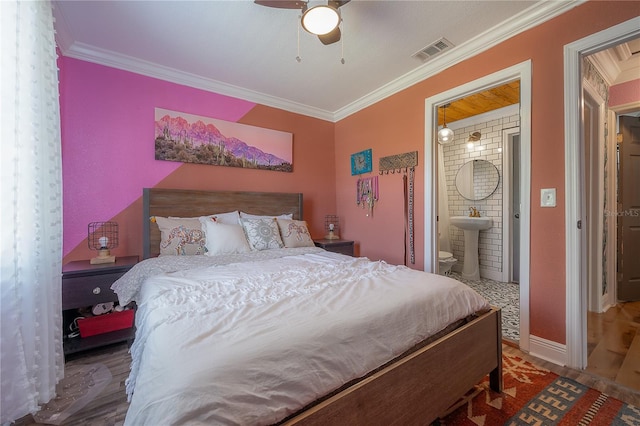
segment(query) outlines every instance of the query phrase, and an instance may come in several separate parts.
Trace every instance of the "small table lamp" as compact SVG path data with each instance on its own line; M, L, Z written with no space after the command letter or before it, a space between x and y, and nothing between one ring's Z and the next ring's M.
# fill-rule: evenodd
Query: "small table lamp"
M118 246L118 226L117 222L91 222L88 226L88 243L89 249L98 251L98 256L91 259L89 263L94 264L115 263L115 256L110 254L110 250Z
M325 229L327 233L325 239L331 240L340 238L339 233L339 217L335 215L325 215Z

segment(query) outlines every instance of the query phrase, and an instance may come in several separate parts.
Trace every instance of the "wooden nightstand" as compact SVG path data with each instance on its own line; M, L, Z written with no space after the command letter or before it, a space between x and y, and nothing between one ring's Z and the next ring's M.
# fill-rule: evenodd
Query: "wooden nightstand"
M343 254L351 256L354 256L354 241L338 239L315 239L314 242L316 246L332 252Z
M77 315L76 309L87 307L106 302L117 302L117 296L110 288L112 284L134 266L139 260L138 256L127 256L123 257L116 257L116 263L91 265L89 260L73 261L63 265L62 286L63 332L65 336L69 333L69 325ZM63 339L64 352L65 355L133 339L135 329L130 328L83 338L81 336Z

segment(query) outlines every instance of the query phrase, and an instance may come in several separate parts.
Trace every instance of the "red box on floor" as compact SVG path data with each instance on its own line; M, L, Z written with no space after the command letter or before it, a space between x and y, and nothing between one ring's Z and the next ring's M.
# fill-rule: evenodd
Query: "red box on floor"
M80 319L77 322L81 337L85 338L91 336L128 328L133 327L134 310L130 309L118 312L113 312L108 314Z

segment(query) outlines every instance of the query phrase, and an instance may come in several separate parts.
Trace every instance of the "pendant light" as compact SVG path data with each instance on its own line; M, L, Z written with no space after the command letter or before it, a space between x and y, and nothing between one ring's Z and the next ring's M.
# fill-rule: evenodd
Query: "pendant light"
M449 103L442 106L443 110L443 126L438 132L438 144L444 145L453 142L454 132L446 126L446 108L451 105Z

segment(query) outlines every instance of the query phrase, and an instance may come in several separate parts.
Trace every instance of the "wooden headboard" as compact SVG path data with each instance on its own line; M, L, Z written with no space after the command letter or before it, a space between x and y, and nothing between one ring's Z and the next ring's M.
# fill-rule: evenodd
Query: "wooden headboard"
M150 222L152 216L196 217L237 210L252 214L263 215L277 215L285 213L292 213L294 219L303 220L303 197L301 193L249 192L215 191L192 190L149 188L143 188L143 258L158 256L161 238L157 224Z

